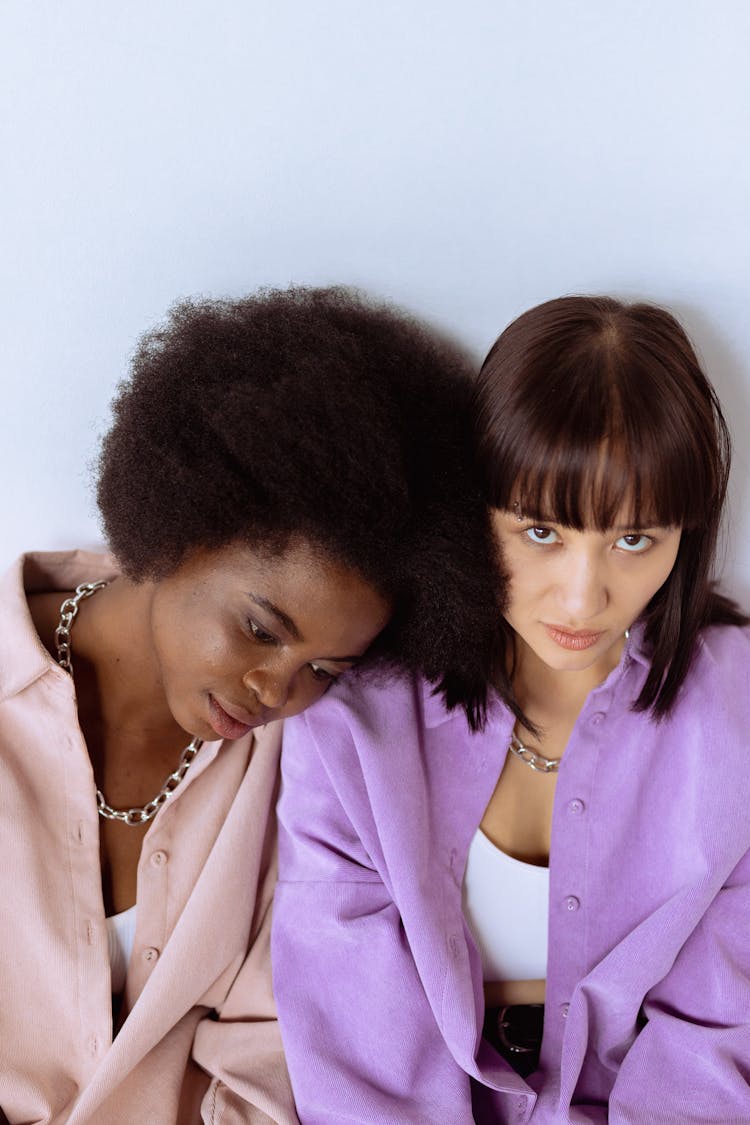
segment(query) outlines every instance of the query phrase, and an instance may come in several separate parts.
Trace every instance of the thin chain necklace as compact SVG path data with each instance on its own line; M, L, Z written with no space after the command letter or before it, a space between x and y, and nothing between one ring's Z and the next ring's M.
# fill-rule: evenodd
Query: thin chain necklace
M158 810L169 798L184 778L203 741L196 736L181 753L177 769L168 776L156 796L142 807L125 810L116 810L108 804L101 790L95 790L99 815L105 819L117 821L133 826L147 823L153 818ZM64 601L60 608L60 620L55 632L55 641L59 665L73 677L71 642L71 629L78 612L80 603L107 585L106 580L80 584L72 596Z
M508 749L532 769L537 772L544 773L557 773L560 765L560 759L550 759L527 747L523 744L514 732L511 736L511 740Z
M561 759L551 759L525 746L513 731L508 750L515 755L532 769L537 772L548 774L558 772ZM630 637L630 627L624 631L624 640L627 645Z

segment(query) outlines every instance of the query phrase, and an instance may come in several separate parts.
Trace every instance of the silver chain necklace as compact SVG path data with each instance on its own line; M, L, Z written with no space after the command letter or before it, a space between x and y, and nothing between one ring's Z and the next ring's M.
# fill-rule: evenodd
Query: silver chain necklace
M195 737L181 753L177 769L169 774L156 796L142 807L125 810L116 810L108 804L101 790L95 790L99 815L106 819L117 821L133 826L149 822L160 808L169 798L184 778L204 740ZM71 642L71 629L78 612L80 603L107 585L106 580L80 584L72 596L64 601L60 608L60 620L55 632L55 641L59 665L73 677Z
M524 745L513 731L508 750L515 755L532 769L537 772L548 774L558 772L561 759L550 759ZM627 645L632 631L628 627L624 633L624 639Z
M560 765L560 759L550 759L523 745L519 738L513 732L508 749L532 769L537 772L546 773L557 773Z

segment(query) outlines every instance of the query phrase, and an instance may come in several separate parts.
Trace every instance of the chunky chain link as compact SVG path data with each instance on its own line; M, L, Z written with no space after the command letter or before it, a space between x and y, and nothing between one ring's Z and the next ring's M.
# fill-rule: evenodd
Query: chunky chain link
M509 746L509 750L535 771L543 773L553 773L558 772L560 764L560 759L549 759L525 746L521 742L514 733L511 737L511 741Z
M70 642L70 630L78 612L79 604L100 589L107 585L106 580L80 584L76 589L74 595L64 601L60 608L60 620L55 632L55 640L59 665L72 676L73 672Z
M178 768L168 776L158 794L143 807L117 811L108 804L101 790L96 791L98 811L103 818L118 821L130 825L144 824L151 820L161 806L166 802L183 779L202 744L202 740L196 737L182 752Z
M130 825L144 824L151 820L183 780L204 741L196 736L182 752L177 769L169 774L156 796L142 807L119 811L108 804L101 790L95 790L99 815L106 819L117 821ZM80 584L72 596L64 600L60 608L60 620L55 632L55 641L59 665L73 677L72 654L70 632L81 602L108 584L105 580Z

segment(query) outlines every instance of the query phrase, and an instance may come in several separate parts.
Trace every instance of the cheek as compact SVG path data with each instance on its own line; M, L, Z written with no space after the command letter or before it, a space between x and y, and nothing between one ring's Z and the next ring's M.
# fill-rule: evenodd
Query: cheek
M159 640L159 654L162 667L174 682L186 682L198 677L202 680L218 679L226 676L228 670L243 668L250 663L246 655L240 653L237 644L218 627L215 620L210 621L193 618L189 623L172 623L168 632L162 631Z
M629 606L630 616L636 617L644 610L654 596L661 588L668 579L673 567L662 564L632 588L629 599Z
M508 595L503 613L504 618L516 632L523 634L530 623L536 616L533 611L535 601L529 597L528 592L515 586L510 586Z
M506 565L507 584L506 613L512 614L526 606L532 605L543 593L544 585L531 560L526 566L520 565L514 561L512 565Z
M646 604L650 601L653 596L662 588L667 581L671 573L671 567L669 570L663 571L656 576L645 600Z
M671 545L671 549L662 560L660 566L654 576L654 587L652 595L661 588L671 575L676 563L679 550L680 540L678 535Z
M208 668L222 669L231 666L249 666L251 662L249 657L236 642L232 644L230 638L215 630L212 632L206 631L194 639L191 646L192 662L195 663L197 659Z

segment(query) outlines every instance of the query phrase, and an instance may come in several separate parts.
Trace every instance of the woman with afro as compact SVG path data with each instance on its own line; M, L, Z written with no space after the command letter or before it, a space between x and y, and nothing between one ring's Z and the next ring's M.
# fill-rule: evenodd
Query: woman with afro
M396 663L421 674L470 714L480 698L493 588L485 509L474 487L467 450L467 360L408 317L343 289L270 291L243 300L185 302L142 341L114 405L114 423L102 446L97 496L111 557L84 551L24 555L1 580L0 691L0 897L0 1108L10 1122L170 1125L175 1122L297 1122L277 1030L269 973L268 934L275 870L275 802L281 721L311 706L340 677L362 663Z

